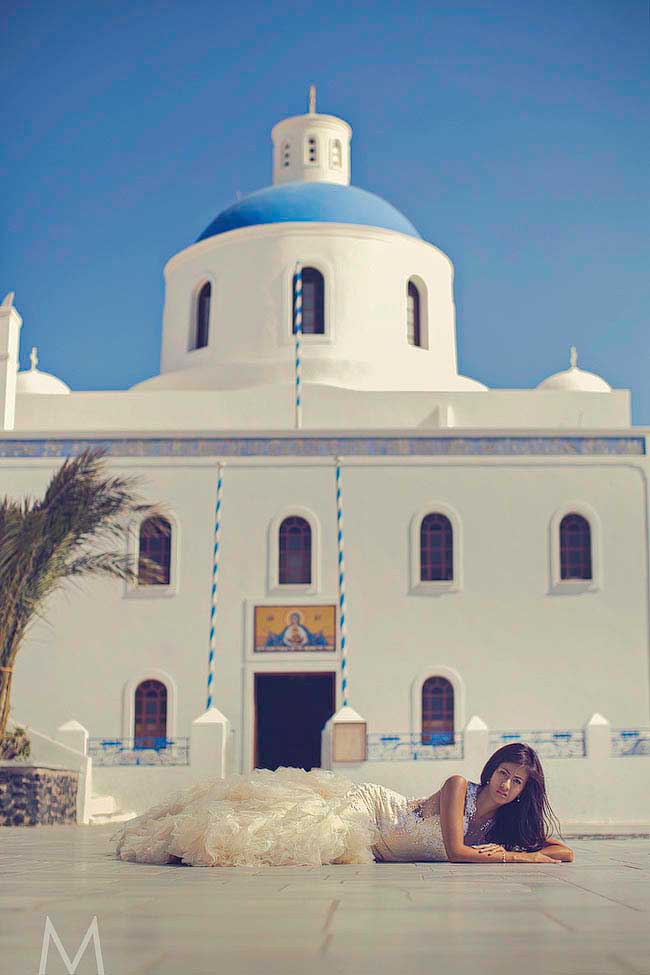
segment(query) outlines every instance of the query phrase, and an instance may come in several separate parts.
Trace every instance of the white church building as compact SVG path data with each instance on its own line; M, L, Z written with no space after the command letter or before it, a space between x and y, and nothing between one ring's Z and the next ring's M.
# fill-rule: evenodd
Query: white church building
M549 772L552 802L566 820L636 823L647 819L650 707L648 430L631 426L630 393L579 367L574 349L568 366L530 389L497 390L458 372L452 262L390 203L350 183L350 126L340 118L316 112L313 96L308 113L280 121L273 129L273 183L231 205L166 265L160 373L128 390L76 392L37 365L17 371L22 320L9 294L0 308L0 494L39 495L63 459L95 444L106 448L109 470L138 477L144 498L164 507L165 518L133 525L124 545L161 565L157 580L142 571L136 585L93 581L56 596L19 655L13 682L13 718L53 741L66 741L93 760L93 793L109 795L122 809L139 809L197 773L324 764L422 796L459 769L475 780L486 755L505 741L522 738L538 746ZM352 732L345 764L332 751L332 727L347 719Z

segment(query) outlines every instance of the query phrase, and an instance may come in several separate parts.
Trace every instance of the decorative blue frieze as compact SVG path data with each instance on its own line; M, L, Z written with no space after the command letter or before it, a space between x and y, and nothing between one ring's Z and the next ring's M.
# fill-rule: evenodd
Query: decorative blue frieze
M198 438L182 436L162 438L129 437L91 438L19 438L0 435L0 457L15 458L53 457L58 458L73 456L90 447L102 447L110 457L296 457L375 456L398 457L435 456L525 456L532 455L555 456L645 456L645 441L644 437L624 436L591 437L587 436L442 436L402 437L380 436L349 436L327 437L313 435L278 437L251 436Z

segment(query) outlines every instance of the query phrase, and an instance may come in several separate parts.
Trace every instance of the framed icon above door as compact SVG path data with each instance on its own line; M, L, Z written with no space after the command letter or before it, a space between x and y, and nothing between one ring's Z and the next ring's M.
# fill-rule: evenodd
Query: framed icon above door
M334 652L336 648L336 605L277 605L255 606L254 613L254 653L321 652Z

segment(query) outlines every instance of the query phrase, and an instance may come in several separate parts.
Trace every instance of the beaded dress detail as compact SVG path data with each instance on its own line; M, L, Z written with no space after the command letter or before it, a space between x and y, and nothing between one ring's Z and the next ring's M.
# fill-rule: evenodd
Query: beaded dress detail
M357 784L337 773L316 769L279 768L276 772L258 769L249 773L201 783L179 791L136 818L125 823L111 838L116 844L116 855L123 860L160 864L179 861L194 866L320 865L330 863L371 863L375 860L392 861L418 861L447 860L438 814L424 818L412 810L412 800L386 787L371 783ZM479 785L468 782L464 824L466 839L470 834ZM483 842L482 836L472 842Z

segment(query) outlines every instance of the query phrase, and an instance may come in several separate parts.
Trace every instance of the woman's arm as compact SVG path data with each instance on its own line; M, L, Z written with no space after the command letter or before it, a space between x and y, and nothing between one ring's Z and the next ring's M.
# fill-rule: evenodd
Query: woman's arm
M464 811L467 788L467 781L463 776L455 775L447 779L440 792L440 816L443 839L448 860L455 863L486 863L503 862L503 848L495 847L482 853L470 846L465 845L463 823Z
M544 846L540 852L556 860L563 862L574 862L574 854L572 850L560 841L553 838L548 838Z
M552 862L574 862L574 852L559 841L549 838L543 848L537 852L517 851L503 851L502 847L497 848L502 850L501 856L503 860L503 852L505 852L505 862L511 863ZM487 844L474 848L485 856L495 845Z
M573 852L558 841L551 839L547 840L543 849L535 853L508 851L496 844L486 844L479 848L467 846L464 841L464 812L467 787L467 781L463 776L455 775L446 780L440 792L440 816L443 839L448 860L455 863L492 863L496 862L519 863L558 863L562 861L571 862L573 858Z

